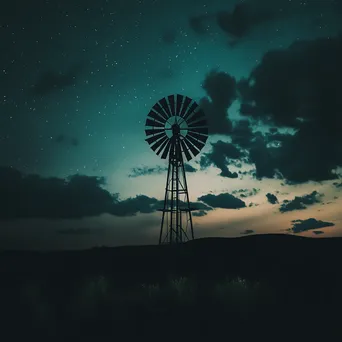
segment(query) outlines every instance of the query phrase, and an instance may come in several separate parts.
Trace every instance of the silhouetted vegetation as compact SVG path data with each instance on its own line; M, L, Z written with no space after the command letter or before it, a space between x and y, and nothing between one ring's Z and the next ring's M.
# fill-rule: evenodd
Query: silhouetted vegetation
M180 246L144 246L109 248L103 247L85 251L72 251L41 253L35 252L3 252L0 258L1 279L0 308L3 326L3 334L17 340L30 336L36 340L56 341L95 340L145 338L218 341L224 338L261 338L279 336L290 338L302 334L307 338L322 332L326 338L330 335L338 335L339 312L342 302L341 288L342 279L339 267L341 239L310 239L287 235L251 235L240 238L226 239L221 238L199 239Z

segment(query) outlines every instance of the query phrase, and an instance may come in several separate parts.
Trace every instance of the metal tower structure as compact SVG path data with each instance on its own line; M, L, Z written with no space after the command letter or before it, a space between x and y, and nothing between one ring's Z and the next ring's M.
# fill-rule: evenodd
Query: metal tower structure
M145 133L147 137L146 140L151 146L152 150L163 159L168 159L168 168L165 192L164 205L162 209L162 216L159 240L159 244L175 244L184 242L194 238L193 224L191 212L198 209L190 207L189 195L186 178L186 173L184 161L184 156L188 162L200 153L206 142L208 137L208 127L203 110L199 107L197 103L187 96L176 94L161 99L153 106L147 117Z

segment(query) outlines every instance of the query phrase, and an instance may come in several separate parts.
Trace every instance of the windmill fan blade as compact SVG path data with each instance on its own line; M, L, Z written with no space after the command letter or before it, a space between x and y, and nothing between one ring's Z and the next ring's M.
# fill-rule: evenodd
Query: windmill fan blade
M147 129L145 130L146 136L157 134L166 131L163 129Z
M168 139L169 138L165 135L164 137L159 140L153 145L151 146L152 150L156 151L156 150L164 141Z
M146 122L146 126L159 127L164 127L164 124L158 122L150 119L147 119Z
M187 134L187 136L190 136L198 140L199 140L204 143L207 141L208 137L209 136L202 135L198 133L194 133L190 131L188 131Z
M187 161L189 161L193 158L192 157L189 152L188 149L184 143L182 139L181 141L181 145L184 153L187 159Z
M189 108L183 118L185 120L187 120L188 117L193 114L193 113L197 107L199 107L197 103L195 101Z
M199 133L203 134L208 135L208 129L207 127L201 128L192 128L188 127L188 131L192 132Z
M163 131L162 133L157 134L150 137L146 139L145 140L150 144L155 141L165 136L166 135Z
M156 120L161 123L165 124L166 120L161 116L152 110L151 110L148 115L148 117L149 117Z
M171 117L172 115L169 108L167 103L166 98L162 98L164 99L159 100L159 102L163 108L166 113L167 113L168 117Z
M159 155L164 148L166 144L171 140L168 139L166 140L165 140L156 152L157 155Z
M201 110L200 110L196 112L187 120L188 125L191 125L191 123L197 121L197 120L205 118L205 115L203 111Z
M190 136L187 135L186 138L199 150L201 150L205 145L205 144L199 141L198 141Z
M170 107L172 115L173 116L177 115L175 113L175 99L174 95L169 95L168 98L168 100Z
M166 159L169 151L170 149L171 144L171 140L168 140L167 144L161 157L162 159Z
M184 140L185 143L188 147L194 156L196 156L200 151L197 150L189 140L185 137Z
M183 100L184 97L181 95L177 94L176 107L176 115L179 116L180 116Z
M152 106L153 110L159 114L164 117L165 121L166 120L169 118L167 114L163 109L161 105L158 103L156 103L153 107Z
M183 117L190 104L192 100L192 99L186 96L184 102L181 112L179 114L180 117Z
M189 129L199 127L207 126L207 122L206 120L203 120L195 122L188 126Z

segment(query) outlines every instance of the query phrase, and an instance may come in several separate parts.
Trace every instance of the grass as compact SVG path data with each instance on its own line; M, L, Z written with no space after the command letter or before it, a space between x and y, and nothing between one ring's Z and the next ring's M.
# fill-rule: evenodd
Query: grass
M115 281L102 275L80 280L77 285L68 289L54 286L53 282L29 281L2 294L6 299L7 305L2 305L0 310L5 315L11 310L13 315L7 315L8 319L15 320L8 324L14 323L23 326L31 334L46 338L51 338L57 336L78 336L82 334L92 336L100 331L107 336L115 335L121 330L130 326L134 331L134 326L146 326L146 322L151 321L158 325L167 329L169 318L176 314L182 320L195 322L202 315L208 313L209 308L216 308L237 317L248 317L249 313L257 310L258 303L258 297L264 289L261 283L249 283L242 278L232 279L225 279L222 283L214 284L210 292L204 291L195 280L185 277L170 277L168 283L144 283L125 288L116 287Z
M99 275L72 282L65 280L64 284L57 284L52 280L30 280L9 288L1 293L1 301L0 314L8 319L5 327L11 331L13 336L21 333L32 338L53 341L83 339L100 341L121 336L132 339L144 335L149 337L165 335L164 339L174 337L173 333L180 329L185 337L201 339L209 330L212 338L219 340L220 334L229 332L230 337L234 333L245 334L253 331L255 335L258 330L266 324L278 327L291 321L302 320L309 315L314 306L305 312L306 300L292 292L284 299L283 294L265 281L250 281L242 277L224 278L219 281L210 281L204 287L200 280L187 277L169 276L167 283L147 282L124 287L117 284L115 279L103 275ZM311 315L313 318L323 311ZM317 310L323 310L321 305Z

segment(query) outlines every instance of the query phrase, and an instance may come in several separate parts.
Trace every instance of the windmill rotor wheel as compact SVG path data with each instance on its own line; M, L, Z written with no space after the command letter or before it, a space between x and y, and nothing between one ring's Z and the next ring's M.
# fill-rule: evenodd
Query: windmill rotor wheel
M208 138L208 125L203 111L195 101L186 96L177 94L165 97L158 101L152 108L147 117L145 126L146 140L154 152L164 160L169 156L177 137L182 153L188 161L197 156L203 148Z

